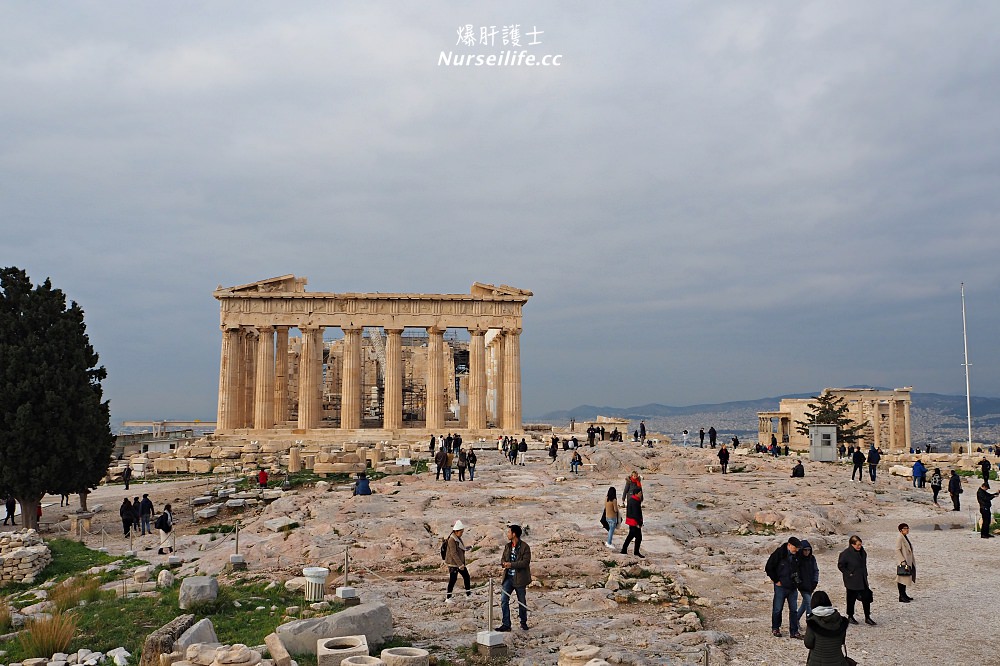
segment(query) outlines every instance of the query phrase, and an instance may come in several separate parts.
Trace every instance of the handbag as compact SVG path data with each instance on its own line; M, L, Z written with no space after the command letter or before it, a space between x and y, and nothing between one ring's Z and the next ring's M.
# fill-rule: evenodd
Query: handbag
M873 603L873 593L871 589L864 589L859 592L858 597L859 600L865 603Z
M910 566L905 562L900 562L897 566L896 575L901 576L908 577L912 575L912 570Z
M603 510L601 515L600 522L600 523L604 529L610 529L610 526L606 518L606 516L604 511Z
M846 645L846 641L843 645L843 655L845 659L847 666L858 666L858 662L849 656L848 655Z

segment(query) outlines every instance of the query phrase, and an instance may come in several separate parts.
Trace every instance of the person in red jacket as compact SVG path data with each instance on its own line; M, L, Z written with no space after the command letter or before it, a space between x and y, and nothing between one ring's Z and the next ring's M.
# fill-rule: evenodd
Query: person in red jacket
M268 475L266 471L262 468L258 471L257 480L258 478L259 487L263 489L267 488L268 479Z

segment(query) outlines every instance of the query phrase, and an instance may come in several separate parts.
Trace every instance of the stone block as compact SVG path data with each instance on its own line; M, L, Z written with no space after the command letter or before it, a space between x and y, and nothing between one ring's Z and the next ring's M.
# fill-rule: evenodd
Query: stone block
M211 460L207 459L198 459L192 458L188 460L188 471L191 473L202 474L211 473L213 464Z
M271 658L276 666L291 666L291 658L289 653L286 649L279 636L275 633L271 633L265 639L265 644Z
M285 516L280 517L268 520L263 523L264 527L274 532L280 531L293 523L291 519Z
M291 654L308 654L314 652L319 638L337 637L355 635L364 635L369 643L373 645L383 643L393 635L393 628L391 612L385 604L375 602L362 604L331 615L292 621L279 626L275 631Z
M246 499L231 499L226 501L225 506L229 509L243 509L246 504Z
M154 471L157 473L186 473L188 470L188 460L181 458L159 458L153 462Z
M212 663L212 666L255 666L262 661L261 655L258 651L254 650L243 644L235 644L231 646L221 646L216 653L215 659Z
M339 666L345 658L353 656L369 656L368 642L364 635L345 635L332 638L318 638L316 644L317 666Z
M220 505L214 505L206 508L195 511L195 515L200 519L207 520L216 517L219 513L220 509Z
M171 588L174 582L174 574L168 570L161 570L157 577L157 586L161 588Z
M180 588L178 601L180 609L188 609L195 605L202 603L208 603L214 601L218 595L218 582L214 577L208 576L191 576L182 580Z
M386 666L429 666L429 652L420 648L408 647L396 647L394 648L388 648L382 651L380 656Z
M209 619L205 618L196 622L179 637L175 643L175 649L185 651L185 658L189 661L193 661L201 663L198 659L193 659L191 653L192 649L198 644L215 644L219 643L213 624ZM214 650L211 658L207 659L209 664L214 660Z
M173 646L177 638L194 623L194 615L188 614L179 616L169 623L147 636L142 649L139 666L160 666L160 655L174 652Z
M214 497L207 495L193 498L192 503L195 506L202 506L210 504L214 501Z
M562 647L559 652L558 666L584 666L591 660L597 658L601 647L583 644L578 644Z

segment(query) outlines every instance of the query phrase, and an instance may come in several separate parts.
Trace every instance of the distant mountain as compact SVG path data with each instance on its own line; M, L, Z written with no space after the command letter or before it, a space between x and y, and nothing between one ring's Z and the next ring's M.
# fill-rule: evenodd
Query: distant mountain
M781 399L800 399L814 397L813 393L798 393L752 400L682 406L672 406L655 403L623 408L619 407L582 405L569 410L554 411L528 420L544 422L561 423L574 419L578 421L593 420L597 415L631 419L684 416L695 414L776 410ZM943 416L966 417L966 397L929 393L911 393L912 409L925 409ZM1000 398L972 397L971 402L973 416L1000 415ZM853 386L848 388L872 388L864 386Z

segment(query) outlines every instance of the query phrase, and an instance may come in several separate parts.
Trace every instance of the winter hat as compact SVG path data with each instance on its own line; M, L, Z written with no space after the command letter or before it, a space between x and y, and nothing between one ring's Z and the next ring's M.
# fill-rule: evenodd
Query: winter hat
M801 543L799 539L793 536L788 539L787 543L797 548L801 547Z
M452 531L458 531L463 530L466 528L465 527L461 520L457 520L454 525L452 529Z

